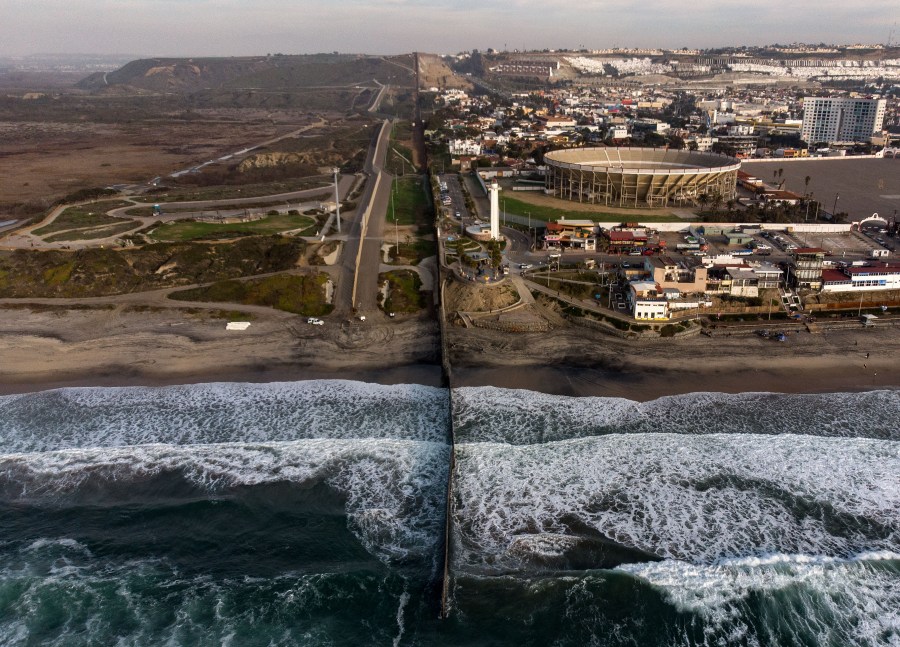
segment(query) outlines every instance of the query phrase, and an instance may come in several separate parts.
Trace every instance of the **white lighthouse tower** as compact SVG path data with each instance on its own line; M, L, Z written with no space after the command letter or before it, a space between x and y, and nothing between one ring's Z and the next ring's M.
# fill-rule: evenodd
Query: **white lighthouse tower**
M500 241L500 234L499 229L500 223L499 200L499 194L500 188L497 182L495 180L491 185L489 190L490 194L490 238L496 240Z

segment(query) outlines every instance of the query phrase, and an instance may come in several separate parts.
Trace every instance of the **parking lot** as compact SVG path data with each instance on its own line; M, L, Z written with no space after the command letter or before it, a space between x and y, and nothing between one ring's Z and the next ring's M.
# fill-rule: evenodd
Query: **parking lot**
M900 159L883 159L826 158L805 160L775 160L760 162L744 162L741 169L771 185L784 179L784 189L802 195L810 191L827 212L835 211L848 213L853 220L877 213L889 219L900 209ZM783 171L782 175L774 178L779 169ZM810 178L809 184L804 183L806 176Z

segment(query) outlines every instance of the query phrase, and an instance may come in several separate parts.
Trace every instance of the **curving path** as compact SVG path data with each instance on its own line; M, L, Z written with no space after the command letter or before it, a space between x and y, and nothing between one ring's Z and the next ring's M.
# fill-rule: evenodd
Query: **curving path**
M246 198L238 198L189 202L177 202L165 203L166 208L196 208L198 211L182 211L175 213L164 213L160 216L135 216L125 214L129 210L142 207L149 208L157 203L139 201L133 198L124 198L132 204L107 211L107 216L134 220L134 225L132 229L103 238L83 240L48 242L32 232L51 223L68 207L90 205L93 201L62 205L56 207L42 220L0 238L0 249L80 249L113 246L124 236L134 231L157 223L199 217L210 211L225 207L276 201L306 198L317 196L329 196L333 198L333 184L317 188ZM357 178L352 175L344 175L339 178L338 184L340 199L344 201L351 190ZM283 207L272 207L280 211L286 211L291 209L304 210L316 206L318 203L300 203L293 205L287 204ZM241 215L246 209L226 209L222 215L227 216Z

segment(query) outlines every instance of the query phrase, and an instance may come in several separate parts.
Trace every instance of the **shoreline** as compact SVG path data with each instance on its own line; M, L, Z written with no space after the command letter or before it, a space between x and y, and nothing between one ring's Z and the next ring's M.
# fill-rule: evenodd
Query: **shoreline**
M191 318L176 312L127 313L106 310L49 312L0 309L0 396L71 387L162 386L222 382L266 383L324 379L342 379L383 384L407 383L438 387L443 385L437 324L425 318L367 323L350 330L331 322L322 329L279 317L260 317L244 332L226 331L223 320L210 317ZM749 392L809 393L854 392L900 388L900 335L895 327L834 331L824 334L796 333L783 343L752 337L665 339L625 342L579 328L515 335L479 329L449 329L454 387L491 386L569 396L620 397L643 402L673 395L704 392L744 393Z
M614 373L580 367L560 366L540 368L535 372L520 374L512 379L505 379L505 369L476 369L456 372L455 387L469 387L492 386L511 389L523 389L553 395L575 397L600 397L621 398L641 402L694 393L766 393L805 394L850 393L883 390L900 390L900 374L885 382L876 379L851 382L846 374L833 370L825 373L818 371L812 379L807 371L755 371L751 374L735 374L676 372L656 374ZM557 379L557 383L547 386L547 377Z

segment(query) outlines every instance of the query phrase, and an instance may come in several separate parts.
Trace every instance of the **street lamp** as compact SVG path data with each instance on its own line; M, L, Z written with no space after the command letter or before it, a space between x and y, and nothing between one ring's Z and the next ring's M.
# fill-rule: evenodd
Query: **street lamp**
M395 191L393 191L391 195L391 207L392 215L395 225L395 250L396 256L398 259L400 255L399 248L399 243L398 224L394 204L394 195ZM394 184L396 187L396 178L394 178Z
M332 171L334 175L335 207L335 214L337 229L337 233L341 235L340 203L338 184L338 180L340 169L337 167L333 167Z
M839 193L836 193L833 205L832 214L831 214L833 219L835 218L836 214L836 205L839 198Z

